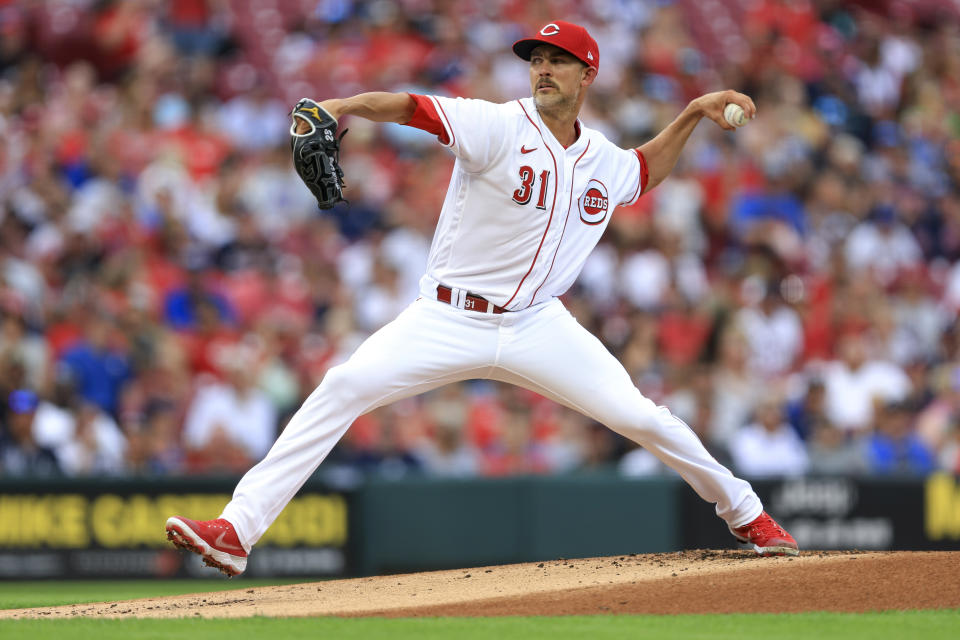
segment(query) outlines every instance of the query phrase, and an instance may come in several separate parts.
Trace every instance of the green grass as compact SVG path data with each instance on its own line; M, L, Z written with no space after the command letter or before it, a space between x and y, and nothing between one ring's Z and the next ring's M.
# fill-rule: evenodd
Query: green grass
M0 609L21 608L131 599L237 589L271 585L298 583L307 581L302 579L223 579L174 580L80 581L18 581L0 582Z
M270 639L314 637L405 640L439 639L560 640L566 638L607 639L632 638L729 639L768 638L779 640L837 639L848 640L895 639L917 637L929 640L960 638L960 610L942 610L853 614L818 613L766 615L603 616L478 618L364 619L319 618L175 619L170 620L136 619L0 620L0 639L63 640L161 639L184 636L196 640L265 637ZM0 609L128 599L300 582L291 580L208 580L58 581L0 582Z
M372 640L487 639L559 640L564 638L609 639L645 639L650 638L715 639L774 638L778 640L838 639L849 640L892 638L954 639L960 632L960 610L848 614L821 613L768 615L646 616L588 616L541 618L525 617L503 618L343 619L331 618L303 619L270 619L266 618L207 620L189 619L167 620L32 620L0 622L0 636L6 640L20 639L41 640L70 638L70 640L157 639L180 637L197 640L265 637L269 639L319 637Z

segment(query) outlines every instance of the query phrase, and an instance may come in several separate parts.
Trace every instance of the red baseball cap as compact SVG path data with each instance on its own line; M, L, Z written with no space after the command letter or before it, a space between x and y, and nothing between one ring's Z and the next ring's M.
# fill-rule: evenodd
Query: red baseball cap
M513 50L520 58L529 61L533 49L540 44L550 44L558 47L568 52L584 63L595 68L599 69L599 50L596 42L584 27L564 21L556 20L545 25L539 30L538 34L530 38L522 39L514 43Z

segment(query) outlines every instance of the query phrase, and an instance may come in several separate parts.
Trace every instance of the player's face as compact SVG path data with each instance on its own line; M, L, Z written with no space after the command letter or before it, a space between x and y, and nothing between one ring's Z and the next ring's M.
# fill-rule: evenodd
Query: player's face
M572 107L576 104L583 87L590 83L583 83L590 69L570 53L551 45L537 46L531 53L530 64L530 79L532 93L538 108L551 110Z

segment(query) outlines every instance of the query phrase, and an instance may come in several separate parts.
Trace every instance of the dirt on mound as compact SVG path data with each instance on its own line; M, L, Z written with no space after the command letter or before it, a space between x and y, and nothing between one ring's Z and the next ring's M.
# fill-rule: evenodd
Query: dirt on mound
M760 558L748 551L700 551L568 560L375 577L273 587L241 588L229 591L118 602L0 611L0 618L131 617L360 616L496 616L519 615L640 614L833 611L856 612L897 609L960 608L960 552L806 552L797 557Z

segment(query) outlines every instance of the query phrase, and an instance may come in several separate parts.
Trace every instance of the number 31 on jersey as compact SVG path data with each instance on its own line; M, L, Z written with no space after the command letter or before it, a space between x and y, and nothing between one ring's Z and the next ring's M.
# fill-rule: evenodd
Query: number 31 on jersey
M531 201L533 193L536 176L534 169L525 165L520 168L519 175L521 182L520 187L515 190L513 194L513 201L521 205L526 205ZM550 175L550 171L544 169L539 176L539 191L537 201L536 208L541 209L545 209L545 202Z

